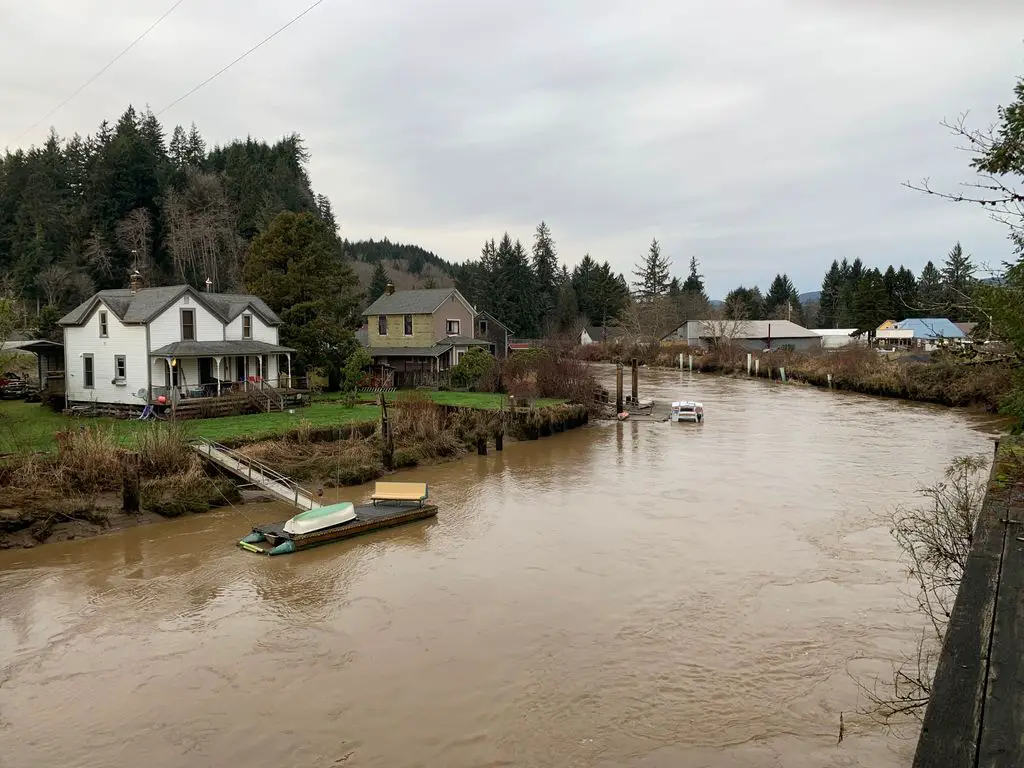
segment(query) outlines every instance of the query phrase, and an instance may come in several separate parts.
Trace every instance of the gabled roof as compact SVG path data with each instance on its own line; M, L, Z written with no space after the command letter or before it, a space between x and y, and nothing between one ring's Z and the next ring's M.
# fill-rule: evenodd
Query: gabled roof
M472 346L476 345L481 346L486 346L490 344L490 342L486 340L482 340L463 336L450 336L441 339L436 342L440 345L445 344L449 344L457 346Z
M764 339L803 338L821 338L817 333L790 321L784 320L698 320L698 333L700 337L705 338L720 336L730 337L736 339L753 339L760 340ZM667 336L675 334L680 329L676 329Z
M219 341L183 341L173 342L153 351L150 356L157 357L253 356L258 355L295 353L295 349L289 347L253 340L223 340Z
M473 320L475 322L482 318L486 319L490 322L503 328L511 334L512 329L501 321L497 319L494 315L486 311L480 311Z
M453 287L446 288L399 290L389 295L385 293L374 301L361 315L379 315L432 314L446 301L454 294L475 314L475 310L459 291Z
M901 321L896 324L897 329L907 331L913 331L914 338L928 339L945 338L965 338L965 333L952 322L945 318L912 318Z
M187 293L198 303L227 324L249 308L268 325L280 325L281 320L262 299L254 295L225 293L200 292L187 285L161 287L143 288L133 294L130 289L113 289L100 291L60 319L59 324L65 326L74 326L84 324L98 304L102 302L125 324L147 324Z
M611 340L619 339L625 335L624 329L616 326L584 326L584 329L593 341L600 341L604 339Z

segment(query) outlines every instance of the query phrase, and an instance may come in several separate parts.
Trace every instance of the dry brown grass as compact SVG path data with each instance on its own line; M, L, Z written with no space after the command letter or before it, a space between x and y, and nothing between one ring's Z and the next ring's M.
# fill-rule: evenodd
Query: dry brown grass
M176 517L208 511L211 508L240 501L240 494L233 482L225 477L210 477L197 465L179 473L147 480L141 484L140 495L142 508L167 517Z
M1013 367L1007 362L986 363L968 362L951 356L933 355L927 363L898 353L881 354L875 349L864 347L849 347L841 350L824 350L811 354L778 349L769 354L753 353L760 362L760 376L778 378L779 368L785 368L787 379L822 387L829 387L829 373L835 389L954 406L978 405L995 412L1013 385ZM587 359L627 363L635 356L645 365L678 368L679 355L693 355L694 370L729 375L746 375L746 351L738 347L707 350L691 348L684 344L669 344L647 347L595 344L582 349Z
M55 436L58 447L56 454L31 454L5 462L0 468L0 487L6 487L5 498L19 489L47 489L65 497L119 490L122 482L123 462L129 453L137 452L140 460L139 471L143 479L180 474L199 468L199 460L189 448L183 428L169 424L154 424L136 434L134 443L125 446L116 430L108 426L92 426L58 432Z
M836 389L951 406L980 405L993 412L997 410L1003 398L1012 387L1013 369L1007 363L985 364L966 363L951 357L933 356L928 363L897 354L882 355L870 348L852 348L813 354L779 351L760 356L760 375L778 377L779 368L784 367L788 379L827 388L829 373ZM746 375L746 351L713 351L694 359L694 367L702 371Z

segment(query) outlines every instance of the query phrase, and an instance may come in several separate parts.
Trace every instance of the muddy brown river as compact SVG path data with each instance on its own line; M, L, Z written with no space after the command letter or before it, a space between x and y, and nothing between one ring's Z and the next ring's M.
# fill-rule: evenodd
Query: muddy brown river
M703 425L604 423L460 462L405 472L404 478L428 481L441 511L435 520L279 558L254 556L233 546L250 525L233 509L83 540L0 553L0 764L5 768L245 766L251 768L332 766L481 768L489 766L698 767L907 766L912 758L914 733L896 737L852 714L865 705L853 677L869 681L914 646L922 618L908 610L906 579L880 513L915 499L915 487L938 478L949 458L966 453L990 453L994 426L983 418L933 407L747 381L644 371L641 397L703 399L708 417ZM286 506L246 506L243 513L260 522L288 516ZM846 713L846 737L837 745L840 711Z

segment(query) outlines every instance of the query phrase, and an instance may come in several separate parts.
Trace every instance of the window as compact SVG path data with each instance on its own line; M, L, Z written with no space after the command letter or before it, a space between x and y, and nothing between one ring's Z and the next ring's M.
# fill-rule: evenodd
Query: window
M182 341L194 341L196 337L195 330L195 309L181 309L181 337Z
M488 331L488 324L485 319L481 319L479 323L480 332L485 335Z
M99 334L101 338L108 338L108 316L107 311L101 310L99 313Z
M94 362L93 355L87 354L83 356L83 386L86 388L94 388Z
M387 317L384 315L378 315L378 331L379 335L383 336L387 336Z
M115 355L115 380L122 381L126 379L126 356L122 355Z
M242 316L242 339L252 339L252 315L246 314Z
M407 313L404 317L404 335L409 336L413 336L413 315Z
M446 331L447 335L460 335L460 320L456 319L447 319L446 322Z

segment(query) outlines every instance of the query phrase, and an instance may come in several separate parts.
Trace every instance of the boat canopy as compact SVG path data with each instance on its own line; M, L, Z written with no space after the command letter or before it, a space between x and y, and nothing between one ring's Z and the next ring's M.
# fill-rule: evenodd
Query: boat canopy
M284 532L293 535L298 535L310 533L354 520L357 515L352 502L341 502L336 504L320 507L305 511L293 517L286 522L283 527Z

